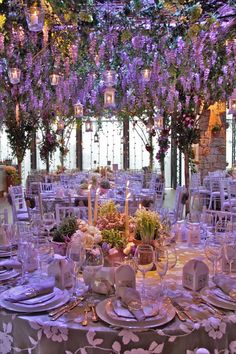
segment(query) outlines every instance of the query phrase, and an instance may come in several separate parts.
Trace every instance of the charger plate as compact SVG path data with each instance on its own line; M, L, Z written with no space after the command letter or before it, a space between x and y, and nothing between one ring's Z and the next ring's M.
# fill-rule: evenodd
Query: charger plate
M211 287L213 288L205 288L201 290L201 295L204 300L215 306L223 309L232 310L236 311L236 302L232 301L229 301L217 296L217 292L215 287Z
M98 304L97 303L96 310L98 315L100 319L109 324L115 326L132 329L145 329L157 327L164 325L171 321L175 316L175 310L174 308L168 299L163 300L163 301L159 306L159 312L155 316L146 318L144 321L139 321L130 318L118 316L115 312L113 306L113 298L109 298L104 300Z

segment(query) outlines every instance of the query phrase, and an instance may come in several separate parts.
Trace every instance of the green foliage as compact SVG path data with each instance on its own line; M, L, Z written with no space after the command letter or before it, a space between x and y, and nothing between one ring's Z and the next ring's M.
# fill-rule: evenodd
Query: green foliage
M60 242L64 242L70 240L71 236L76 232L77 228L77 221L75 217L66 217L55 231L53 237L53 241Z
M102 236L102 240L103 244L104 242L108 243L113 249L113 247L119 249L123 248L126 244L126 242L127 242L123 236L123 232L113 229L109 229L111 230L102 230L101 232Z
M110 214L117 213L117 209L114 201L110 200L109 201L101 205L100 209L99 210L99 216L104 217L102 216L106 216Z

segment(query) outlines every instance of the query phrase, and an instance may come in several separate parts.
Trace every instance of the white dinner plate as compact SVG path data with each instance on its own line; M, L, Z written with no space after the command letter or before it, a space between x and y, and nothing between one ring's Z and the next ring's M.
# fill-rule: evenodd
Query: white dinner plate
M0 275L0 281L4 281L9 280L19 275L20 273L20 272L14 269L9 269L11 270L6 270L5 272L1 272Z
M151 317L147 318L143 321L138 321L134 319L120 317L114 312L112 304L112 298L106 299L101 302L97 304L96 309L97 313L101 320L111 325L125 328L136 329L141 329L152 328L156 327L161 326L171 321L175 316L175 310L170 301L166 300L159 306L160 310L156 316Z
M214 291L215 288L214 287L212 288L205 288L201 290L201 295L204 300L215 306L223 309L232 310L236 310L236 302L230 301L225 300L217 296L217 295Z
M19 287L12 288L2 293L0 297L0 306L8 310L19 312L28 312L33 313L40 312L54 309L68 302L70 297L69 293L67 290L63 290L56 288L54 288L54 296L49 298L45 301L40 303L27 304L20 302L15 302L13 303L3 299L8 297L16 291L21 291L23 290L23 286L19 286Z
M1 250L0 253L0 258L8 258L8 257L16 255L16 250L14 250L11 252L12 251L7 251Z

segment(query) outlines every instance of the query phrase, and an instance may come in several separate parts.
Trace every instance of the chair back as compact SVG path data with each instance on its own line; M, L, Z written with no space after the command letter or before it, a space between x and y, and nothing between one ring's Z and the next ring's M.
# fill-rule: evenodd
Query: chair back
M64 206L56 204L55 209L56 217L56 221L57 225L59 225L63 219L67 217L74 216L81 219L86 220L87 220L88 215L87 214L87 208L85 207L78 207Z

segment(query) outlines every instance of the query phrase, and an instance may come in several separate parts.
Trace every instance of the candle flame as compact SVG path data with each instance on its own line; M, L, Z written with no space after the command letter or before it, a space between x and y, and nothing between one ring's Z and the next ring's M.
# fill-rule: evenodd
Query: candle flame
M88 187L89 192L90 191L92 186L92 184L89 184Z
M129 199L131 195L130 191L127 195L126 199Z
M100 191L100 188L97 188L96 193L98 195Z
M126 186L128 189L129 185L130 181L128 180L127 179Z

